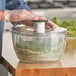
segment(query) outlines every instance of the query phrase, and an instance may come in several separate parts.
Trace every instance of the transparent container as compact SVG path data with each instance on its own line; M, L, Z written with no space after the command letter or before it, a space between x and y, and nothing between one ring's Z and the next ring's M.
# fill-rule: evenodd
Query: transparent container
M52 31L50 30L52 29L47 29L46 28L45 33L39 33L41 34L35 33L35 32L33 27L26 27L23 26L19 27L13 27L12 30L12 36L14 48L17 56L20 60L22 62L33 63L37 63L48 62L61 60L60 59L64 51L66 44L66 38L67 30L63 28L61 28L59 27Z

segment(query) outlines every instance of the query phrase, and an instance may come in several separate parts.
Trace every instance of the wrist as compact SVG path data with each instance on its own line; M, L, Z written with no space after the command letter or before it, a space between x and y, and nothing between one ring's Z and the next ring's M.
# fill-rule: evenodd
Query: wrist
M10 11L9 10L5 10L4 17L4 21L7 21L7 23L10 19Z
M0 10L0 19L2 22L5 18L4 15L4 11Z

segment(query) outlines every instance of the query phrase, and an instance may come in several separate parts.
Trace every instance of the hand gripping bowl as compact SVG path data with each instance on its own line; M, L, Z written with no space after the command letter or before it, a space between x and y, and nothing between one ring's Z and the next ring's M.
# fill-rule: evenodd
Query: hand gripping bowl
M61 57L64 51L66 44L66 38L67 30L64 28L57 27L56 29L52 31L50 29L41 29L41 30L39 29L43 27L44 28L44 26L39 26L42 25L40 24L45 25L43 21L43 23L41 22L35 22L34 29L33 27L29 27L21 26L20 24L20 27L18 26L12 28L12 38L15 51L17 56L20 60L21 62L34 63L48 62L60 60Z

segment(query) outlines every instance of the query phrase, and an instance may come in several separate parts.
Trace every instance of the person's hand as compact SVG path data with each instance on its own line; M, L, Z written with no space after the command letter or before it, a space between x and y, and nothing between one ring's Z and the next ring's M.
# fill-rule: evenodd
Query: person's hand
M46 28L51 28L53 30L58 26L53 22L50 20L46 22ZM20 21L17 23L23 24L27 26L33 26L35 24L31 21Z
M35 14L31 11L23 10L11 10L13 11L8 11L4 12L6 13L6 16L10 17L6 19L9 19L10 22L18 22L25 25L31 26L35 23L32 22L32 20L48 20L46 18ZM46 22L46 28L50 28L54 29L58 26L56 24L51 21L47 21L49 22Z
M52 28L53 31L57 26L55 23L50 20L47 22L46 23L46 28Z
M30 11L24 10L11 10L13 11L6 10L5 13L5 20L8 19L6 20L12 22L16 21L14 22L19 21L23 21L23 20L27 21L28 19L28 21L33 20L42 20L46 19L42 17L35 14Z

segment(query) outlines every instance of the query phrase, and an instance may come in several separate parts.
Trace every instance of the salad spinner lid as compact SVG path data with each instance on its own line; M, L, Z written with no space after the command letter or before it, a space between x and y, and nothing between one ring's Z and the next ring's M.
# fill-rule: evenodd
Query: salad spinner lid
M24 34L30 35L34 35L39 34L43 35L41 34L46 35L47 35L51 33L58 33L67 32L67 29L62 27L58 27L58 26L53 30L50 29L52 28L46 29L45 26L45 22L47 22L47 20L34 20L31 22L35 22L34 26L32 27L33 26L29 26L29 27L22 24L17 24L19 25L15 26L15 29L13 31L20 34L20 33L26 35Z
M65 28L61 27L57 27L52 31L50 32L66 32L68 30Z

